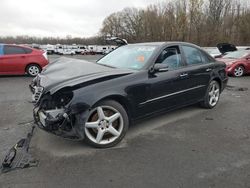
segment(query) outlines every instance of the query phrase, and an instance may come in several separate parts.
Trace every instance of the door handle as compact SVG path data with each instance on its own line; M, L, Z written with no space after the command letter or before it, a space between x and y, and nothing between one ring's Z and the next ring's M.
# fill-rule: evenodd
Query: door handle
M211 68L207 68L206 71L206 72L210 72L212 69Z
M180 74L180 77L187 77L188 75L188 73L184 73Z

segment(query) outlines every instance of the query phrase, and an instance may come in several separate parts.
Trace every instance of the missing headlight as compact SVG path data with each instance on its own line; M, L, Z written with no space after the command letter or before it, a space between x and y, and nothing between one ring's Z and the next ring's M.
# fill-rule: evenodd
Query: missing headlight
M51 110L59 108L63 108L71 101L73 97L73 92L71 91L64 92L66 91L62 92L58 92L52 95L51 95L48 93L44 95L41 99L39 103L40 104L40 108L44 110Z
M53 101L55 102L55 106L58 108L66 106L72 99L73 97L73 92L71 91L67 92L61 92L57 93L54 95L53 96Z

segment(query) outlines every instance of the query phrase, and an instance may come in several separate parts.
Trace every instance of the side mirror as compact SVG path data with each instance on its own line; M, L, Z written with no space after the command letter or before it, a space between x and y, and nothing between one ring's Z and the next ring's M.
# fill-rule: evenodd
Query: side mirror
M168 65L159 63L157 63L152 67L150 68L149 73L154 74L152 73L161 72L167 72L169 70Z

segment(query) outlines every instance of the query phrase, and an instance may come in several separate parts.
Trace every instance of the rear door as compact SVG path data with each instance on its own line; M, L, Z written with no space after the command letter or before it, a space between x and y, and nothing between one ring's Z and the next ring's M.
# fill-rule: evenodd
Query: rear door
M183 104L195 102L204 98L208 85L212 75L211 76L214 66L214 59L210 57L201 50L200 49L193 46L186 45L182 45L181 48L185 58L186 67L182 70L186 73L186 80L182 83L189 87L188 88L187 92L183 93L181 97L179 98L181 99Z
M8 45L4 45L3 48L3 55L1 59L1 72L5 74L22 74L25 72L25 68L27 55L24 48L17 46Z

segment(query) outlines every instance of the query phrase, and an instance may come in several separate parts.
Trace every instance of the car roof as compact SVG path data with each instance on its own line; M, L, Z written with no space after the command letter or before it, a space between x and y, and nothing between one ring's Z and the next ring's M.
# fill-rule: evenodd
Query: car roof
M150 45L154 46L173 45L188 45L196 47L197 47L201 48L200 47L194 44L186 42L174 41L167 41L163 42L151 42L139 43L127 44L130 45L137 45L152 46Z

